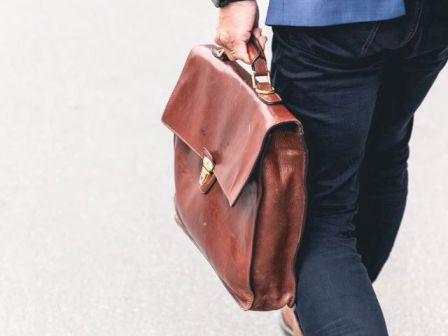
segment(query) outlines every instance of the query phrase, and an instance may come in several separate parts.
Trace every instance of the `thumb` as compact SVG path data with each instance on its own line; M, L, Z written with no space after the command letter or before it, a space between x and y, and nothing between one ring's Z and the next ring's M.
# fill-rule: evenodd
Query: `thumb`
M262 32L261 28L257 27L253 29L252 34L256 39L264 51L265 47L267 41L267 37L263 35L262 36Z
M262 35L263 36L257 37L257 40L264 51L265 47L265 46L267 42L267 37Z

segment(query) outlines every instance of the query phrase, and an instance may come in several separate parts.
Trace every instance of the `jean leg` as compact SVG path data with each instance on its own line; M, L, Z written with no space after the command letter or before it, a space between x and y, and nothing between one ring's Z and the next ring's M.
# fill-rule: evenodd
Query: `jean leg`
M356 228L357 248L368 271L371 282L376 279L389 256L399 229L406 203L408 179L407 162L409 155L409 142L412 130L414 113L422 102L448 57L448 49L444 47L439 47L428 52L408 58L405 53L395 56L386 67L386 72L383 85L380 89L377 103L367 144L365 158L361 168L360 181L359 210L355 217L354 221Z
M383 336L388 334L383 315L380 306L370 282L368 275L355 246L355 238L346 236L317 239L307 237L302 247L298 267L298 281L296 310L304 336L316 335L323 336L362 336L366 335Z
M307 218L297 265L297 290L296 311L305 336L322 336L387 335L387 330L382 312L365 268L356 249L353 220L357 208L358 190L358 177L377 96L383 73L383 64L381 59L347 62L338 57L327 59L307 49L302 43L304 39L293 32L274 30L272 72L275 86L290 110L302 121L309 150ZM307 42L313 36L307 35Z

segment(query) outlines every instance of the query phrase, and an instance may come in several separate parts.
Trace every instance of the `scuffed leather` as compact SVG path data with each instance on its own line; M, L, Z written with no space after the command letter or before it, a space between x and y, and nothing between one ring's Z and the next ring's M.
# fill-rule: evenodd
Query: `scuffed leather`
M202 147L207 147L215 159L215 174L230 204L233 205L246 182L260 152L262 143L267 130L276 124L290 122L300 125L299 121L281 104L269 105L261 103L258 96L251 87L251 76L240 66L234 62L223 62L212 56L211 50L212 46L199 46L192 50L186 64L183 72L170 99L163 115L162 120L171 130L190 145L197 155L202 156ZM233 115L225 118L221 117L229 109Z
M271 105L264 103L252 88L250 75L235 62L223 61L213 56L211 45L196 47L191 51L179 80L162 117L162 122L174 132L175 188L175 198L176 220L210 263L223 283L242 308L246 310L271 310L293 305L295 294L294 264L305 216L306 194L305 184L307 156L302 127L299 121L279 102ZM215 163L214 176L216 180L205 192L198 187L204 147L209 151ZM259 59L264 59L264 55L254 55Z

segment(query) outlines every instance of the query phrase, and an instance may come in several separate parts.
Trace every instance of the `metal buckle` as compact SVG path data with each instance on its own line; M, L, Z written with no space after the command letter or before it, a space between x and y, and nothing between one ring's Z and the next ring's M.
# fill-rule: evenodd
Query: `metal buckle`
M222 57L225 52L224 48L220 47L219 48L215 48L214 51L216 57L221 58L222 58Z
M256 93L261 94L270 94L275 93L275 88L272 86L270 72L268 71L266 76L257 76L255 71L252 71L252 75L251 73L252 79L252 86ZM271 87L271 89L267 90L261 89L259 86L260 82L258 81L257 77L266 77L267 81L263 83L268 83Z

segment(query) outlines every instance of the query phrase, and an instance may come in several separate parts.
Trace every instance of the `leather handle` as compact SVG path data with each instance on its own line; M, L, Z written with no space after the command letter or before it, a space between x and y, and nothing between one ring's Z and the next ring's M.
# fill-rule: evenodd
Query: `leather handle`
M250 39L247 44L247 48L250 60L251 60L251 66L254 72L255 76L267 76L269 73L266 57L262 48L257 39L252 35Z
M256 38L252 34L247 44L247 49L250 60L250 64L252 68L252 86L255 91L259 96L263 95L264 96L274 94L275 90L271 83L271 80L266 58L263 49ZM214 56L222 60L226 60L235 61L236 59L232 51L226 48L222 47L216 47L212 49ZM267 81L263 82L259 82L259 77L266 77ZM279 102L279 97L275 101L275 102Z
M255 76L268 76L269 72L265 55L263 50L256 38L252 35L247 44L247 49L250 60L250 64ZM224 47L216 47L212 50L214 55L222 60L237 61L233 54L232 51Z

